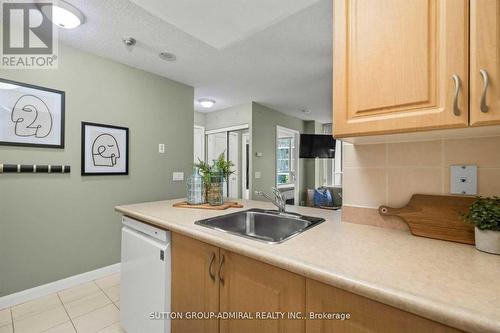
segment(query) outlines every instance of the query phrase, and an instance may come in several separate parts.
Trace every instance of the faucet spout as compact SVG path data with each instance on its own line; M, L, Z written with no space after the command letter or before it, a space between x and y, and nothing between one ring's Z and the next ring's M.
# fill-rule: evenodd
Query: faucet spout
M256 191L256 194L264 197L270 201L277 207L279 212L281 213L285 213L286 211L286 201L283 196L281 192L277 189L273 187L272 190L274 197L272 197L268 194L262 191Z

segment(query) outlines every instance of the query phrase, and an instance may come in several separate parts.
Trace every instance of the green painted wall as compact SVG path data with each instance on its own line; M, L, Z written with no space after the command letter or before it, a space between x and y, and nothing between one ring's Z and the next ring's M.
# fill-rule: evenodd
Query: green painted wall
M262 191L269 192L271 187L276 186L276 127L277 125L298 131L304 133L305 122L300 119L286 115L257 103L253 103L252 108L252 125L251 129L252 133L251 137L252 143L252 164L251 175L252 179L251 198L257 200L266 200L261 197L255 195L254 191ZM305 196L306 172L304 160L300 158L299 163L300 202L305 201ZM261 176L260 180L255 178L255 171L261 171ZM261 152L264 156L260 157L255 156L257 152Z
M59 70L1 70L0 77L66 91L66 149L43 149L0 146L0 163L71 164L71 175L9 174L0 175L0 296L4 295L119 262L120 258L120 215L114 212L114 205L165 199L184 196L186 184L172 182L172 171L184 171L187 177L191 171L193 151L193 88L173 81L68 47L59 45ZM130 176L102 176L80 177L80 132L81 120L130 127ZM158 154L158 143L166 143L166 154Z
M246 103L244 104L238 105L224 109L210 112L205 114L205 122L206 130L212 130L234 126L248 124L250 127L252 116L252 103Z

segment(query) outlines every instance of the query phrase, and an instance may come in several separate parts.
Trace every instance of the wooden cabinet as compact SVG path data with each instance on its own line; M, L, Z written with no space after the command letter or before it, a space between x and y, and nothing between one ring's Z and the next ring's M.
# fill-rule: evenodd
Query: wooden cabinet
M221 320L177 319L171 321L173 333L189 333L193 332L212 333L252 333L256 332L269 333L364 333L377 332L392 333L407 332L456 333L460 331L441 324L366 298L304 277L262 262L221 249L176 233L172 233L172 311L187 313L198 312L223 314L240 312L251 313L256 319L225 319ZM311 318L309 313L349 313L349 320L324 320ZM283 313L284 317L273 319L257 319L257 312L267 315L275 313ZM295 314L307 319L289 319L289 314Z
M219 312L219 280L216 272L219 260L219 248L210 245L172 232L172 311L177 312ZM177 333L201 332L208 333L217 333L219 330L219 324L218 320L184 320L172 320L172 332Z
M334 92L333 96L334 130L335 137L359 136L447 128L468 127L468 71L469 2L465 0L438 0L434 1L416 0L334 0L334 23L333 72ZM454 75L460 80L460 88L455 86Z
M305 278L276 267L221 249L221 257L224 261L221 274L220 291L220 311L263 312L299 312L304 313L305 307ZM220 333L227 333L235 332L242 333L249 332L276 333L280 332L295 333L305 332L305 322L301 320L289 320L282 318L278 320L225 320L220 322Z
M313 280L307 279L306 286L306 292L307 296L306 307L306 312L324 313L334 313L338 312L350 314L350 320L308 320L306 323L307 326L306 333L361 333L380 332L389 333L412 332L443 333L457 333L461 331L449 327L441 324L377 302Z
M497 124L500 124L500 1L496 0L471 0L470 5L471 10L470 75L471 94L470 113L470 121L472 126Z
M185 313L192 312L252 312L305 312L305 278L281 269L210 245L176 233L172 233L172 311ZM207 333L226 332L251 333L255 332L272 333L284 332L297 333L305 332L305 323L301 320L212 320L178 319L172 321L172 333L181 333L200 332Z

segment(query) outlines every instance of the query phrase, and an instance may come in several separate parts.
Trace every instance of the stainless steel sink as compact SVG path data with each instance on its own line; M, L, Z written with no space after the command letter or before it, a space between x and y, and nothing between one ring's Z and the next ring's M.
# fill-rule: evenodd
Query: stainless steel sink
M291 213L281 213L277 211L257 209L252 209L207 219L196 221L195 224L236 235L272 244L280 243L294 236L299 234L312 227L325 221L321 218L307 216Z

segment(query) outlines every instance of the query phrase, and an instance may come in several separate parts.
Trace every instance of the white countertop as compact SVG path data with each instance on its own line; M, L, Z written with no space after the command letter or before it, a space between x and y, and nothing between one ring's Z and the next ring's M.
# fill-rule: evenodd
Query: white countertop
M195 225L193 221L252 208L274 209L271 203L256 201L242 201L244 208L221 211L179 208L171 207L178 200L172 200L119 206L115 209L124 214L164 228L279 267L293 272L372 299L456 328L471 332L500 332L500 256L483 253L468 245L413 236L404 231L340 222L340 212L303 207L287 206L287 210L305 215L323 217L327 221L281 244L271 245Z

